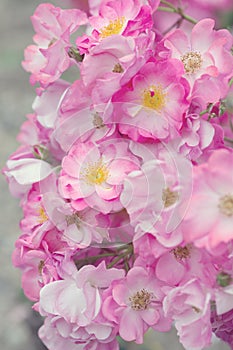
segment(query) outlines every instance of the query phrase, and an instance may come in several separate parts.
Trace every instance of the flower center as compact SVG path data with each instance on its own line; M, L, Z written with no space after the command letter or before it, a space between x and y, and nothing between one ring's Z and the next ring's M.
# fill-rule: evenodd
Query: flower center
M100 30L100 36L101 38L105 38L110 36L120 34L124 25L125 21L125 17L121 17L112 21L112 19L109 23L109 24L101 29Z
M216 281L217 279L217 284L222 287L226 287L229 286L232 282L231 274L230 276L229 274L224 272L220 272L217 276Z
M129 297L129 300L131 304L131 308L134 310L138 311L142 310L146 310L151 302L153 298L153 294L149 292L145 289L144 288L139 291L136 292L133 296Z
M191 74L195 73L201 68L203 61L202 57L200 53L195 51L190 51L181 56L181 60L184 65L185 70L187 74Z
M174 255L176 259L177 260L181 260L189 258L190 256L191 245L187 245L183 247L181 246L179 246L173 249L172 252Z
M91 185L100 185L104 182L106 181L109 176L109 171L106 165L104 164L103 163L102 159L99 160L99 161L93 164L89 164L85 170L84 169L84 174L82 174L82 178L83 178L85 182Z
M219 205L218 206L220 210L220 212L226 216L233 216L233 195L226 195L222 197L221 197L219 201Z
M167 94L163 90L161 86L159 85L153 85L147 89L146 88L143 92L143 106L157 111L157 112L161 112L164 107L165 107L166 97Z
M67 215L66 218L66 222L68 227L69 226L73 224L74 224L78 227L76 228L80 228L80 224L82 220L82 218L79 213L75 213L71 215Z
M115 65L112 71L112 72L117 73L123 73L124 71L124 70L120 63L119 63L115 64Z
M100 129L105 126L103 120L99 114L97 113L96 112L93 118L93 124L95 128Z
M196 313L200 313L201 311L201 309L195 306L192 306L193 311Z
M44 260L41 260L38 265L38 271L40 275L42 275L42 271L45 265L45 264Z
M41 206L40 205L39 212L39 217L38 219L40 224L42 224L48 220L48 217L43 207Z
M165 208L169 207L176 203L178 199L179 195L178 197L178 192L174 191L172 191L168 188L167 188L163 190L162 195L162 200L164 203Z

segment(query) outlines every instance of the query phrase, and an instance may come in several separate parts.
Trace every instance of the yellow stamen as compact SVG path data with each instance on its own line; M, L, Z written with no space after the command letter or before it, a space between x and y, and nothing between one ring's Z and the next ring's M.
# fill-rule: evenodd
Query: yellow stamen
M165 107L166 101L166 96L167 94L160 85L153 85L147 89L144 90L143 93L142 103L144 107L146 107L155 110L160 113L163 109Z
M102 159L99 160L99 161L93 164L89 164L82 174L82 179L87 183L91 185L100 185L104 182L106 181L109 176L109 171L106 165L104 164L103 163Z
M42 224L48 220L48 217L43 207L41 206L40 205L39 212L39 223Z
M105 38L110 36L120 34L124 25L125 21L125 17L121 17L112 21L112 19L107 26L103 27L100 31L100 36L101 38Z

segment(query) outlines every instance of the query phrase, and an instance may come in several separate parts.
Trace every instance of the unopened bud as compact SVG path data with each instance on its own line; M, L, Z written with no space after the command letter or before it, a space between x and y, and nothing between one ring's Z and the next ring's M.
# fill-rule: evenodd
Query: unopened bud
M80 54L78 49L74 47L70 47L68 51L68 53L69 57L74 59L78 62L82 62L84 58L84 57L85 56Z
M217 275L217 284L222 287L226 287L230 285L232 281L232 280L231 276L228 273L222 272Z

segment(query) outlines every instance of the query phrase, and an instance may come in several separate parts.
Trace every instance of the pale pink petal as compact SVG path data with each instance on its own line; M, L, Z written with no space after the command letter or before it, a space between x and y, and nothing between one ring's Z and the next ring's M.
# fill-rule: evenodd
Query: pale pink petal
M110 164L109 169L110 175L107 181L109 184L113 185L117 185L122 183L126 175L132 171L138 169L137 164L136 164L129 160L120 159L116 159Z
M110 200L114 199L118 197L120 193L120 186L113 186L106 183L107 184L97 185L95 186L96 192L100 197L101 198L105 200Z
M160 257L156 266L156 276L161 280L171 285L177 285L182 279L185 275L186 271L185 267L175 259L171 252L165 254L161 257Z
M149 307L149 308L140 312L140 315L144 322L150 326L152 326L158 322L160 318L160 314L159 313L156 309L156 306L155 308Z
M139 344L142 344L143 342L144 329L143 322L140 317L135 311L131 310L125 310L120 321L119 329L119 333L122 338L127 341L135 341Z
M14 177L17 182L21 185L28 185L42 180L49 176L53 171L53 169L50 164L42 160L30 158L27 158L23 159L13 160L9 159L7 163L8 171L6 171L7 176L12 177L10 176Z
M56 302L57 309L58 309L60 314L66 319L70 322L77 322L86 309L87 305L86 304L86 299L82 290L77 288L76 284L71 284L65 288L61 291L58 299Z
M215 25L215 21L213 19L207 18L198 22L194 27L192 31L191 41L192 49L198 51L202 53L208 50L214 37L213 29Z

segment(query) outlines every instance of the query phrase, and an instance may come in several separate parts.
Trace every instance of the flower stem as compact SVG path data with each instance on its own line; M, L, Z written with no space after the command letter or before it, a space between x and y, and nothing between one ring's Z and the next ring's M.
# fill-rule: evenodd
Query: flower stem
M114 258L113 259L107 266L108 269L114 267L119 261L120 263L121 259L124 264L126 271L128 271L130 267L129 266L129 261L132 256L134 257L133 251L133 247L132 243L127 243L129 244L125 244L118 248L114 250L99 254L91 256L87 256L87 257L76 260L75 263L78 269L83 266L87 264L92 264L96 262L97 260L106 258L110 257Z
M224 139L225 141L233 144L233 139L226 137L224 137Z
M161 0L160 3L162 3L162 4L167 6L172 9L176 10L176 7L169 2L165 0Z
M80 54L78 49L74 47L70 47L68 51L68 53L69 57L74 59L77 62L82 62L84 58L84 57L85 56Z
M211 113L214 106L214 105L215 104L212 103L208 104L207 108L198 114L201 116L205 115L206 114L210 114Z
M109 269L116 265L116 264L126 256L126 253L123 253L121 254L117 257L110 263L107 265L108 270Z
M104 253L93 256L89 256L85 258L80 259L76 261L75 262L76 266L80 265L80 263L83 264L88 264L92 262L96 262L94 261L107 257L114 257L116 254L115 250L114 252L108 253Z
M123 260L125 264L127 260L127 264L125 265L129 266L128 263L128 262L130 258L133 254L133 246L134 245L131 244L127 245L127 247L126 251L125 251L116 257L112 262L107 265L107 267L108 269L113 267L114 266L119 262L122 260Z
M161 0L161 4L165 5L167 6L159 6L157 10L160 11L168 12L172 13L176 13L180 15L182 19L186 20L191 23L194 24L198 23L196 22L198 21L188 15L183 12L182 8L173 6L172 4L165 0Z
M186 20L195 25L196 23L197 25L198 21L190 16L185 14L186 13L182 13L184 12L180 9L180 11L178 12L181 16L182 18Z
M229 117L229 122L231 131L233 132L233 124L231 118L230 120L230 115Z

